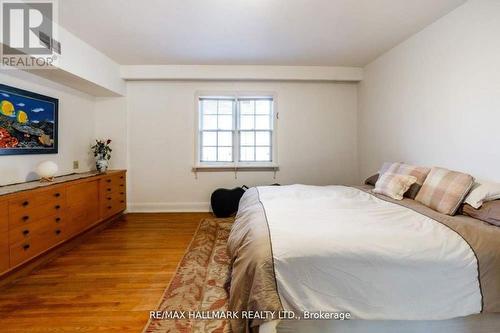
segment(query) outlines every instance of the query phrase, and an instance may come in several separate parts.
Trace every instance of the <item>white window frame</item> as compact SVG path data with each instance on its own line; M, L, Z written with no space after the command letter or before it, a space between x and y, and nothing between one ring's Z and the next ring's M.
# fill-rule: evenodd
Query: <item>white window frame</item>
M265 92L248 92L200 91L195 94L195 151L193 171L235 171L239 170L258 171L279 171L277 159L278 154L277 139L277 134L279 115L277 98L275 93ZM200 126L201 122L200 101L202 97L211 98L232 99L236 100L233 121L233 151L233 162L201 162L201 133ZM247 99L250 98L267 98L272 99L272 120L273 124L271 132L271 157L272 161L268 162L239 162L240 153L239 136L240 129L237 123L239 120L239 104L236 99Z

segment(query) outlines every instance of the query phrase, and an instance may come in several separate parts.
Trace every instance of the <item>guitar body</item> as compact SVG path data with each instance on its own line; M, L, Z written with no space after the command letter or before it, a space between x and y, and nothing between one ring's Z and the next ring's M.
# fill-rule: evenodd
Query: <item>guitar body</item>
M245 191L246 186L243 187L239 187L232 189L225 189L221 188L214 191L211 196L211 203L212 209L216 217L228 217L232 216L237 213L239 202Z

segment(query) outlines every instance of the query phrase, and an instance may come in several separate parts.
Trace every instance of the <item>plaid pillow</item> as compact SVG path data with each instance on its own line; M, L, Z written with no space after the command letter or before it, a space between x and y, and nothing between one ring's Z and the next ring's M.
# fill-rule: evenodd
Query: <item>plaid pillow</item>
M380 174L387 172L397 174L406 175L410 175L416 177L416 181L404 195L406 197L413 199L416 197L419 191L431 169L426 167L415 166L402 163L393 163L385 162L380 170Z
M470 190L474 183L474 178L470 175L442 168L433 167L426 179L415 200L441 213L449 215L454 215L467 194Z
M402 200L405 192L407 192L411 185L415 183L417 179L416 177L409 175L405 175L397 174L386 172L380 176L375 185L373 192L376 193L385 195L397 200Z

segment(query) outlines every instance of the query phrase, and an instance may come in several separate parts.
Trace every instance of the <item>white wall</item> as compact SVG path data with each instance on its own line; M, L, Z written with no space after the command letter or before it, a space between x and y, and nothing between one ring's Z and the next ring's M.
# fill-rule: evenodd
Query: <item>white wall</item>
M96 98L96 107L95 132L96 138L105 139L111 139L112 157L109 163L110 169L128 169L128 151L127 146L128 142L127 125L127 101L125 97L105 97L103 98Z
M89 154L90 144L94 138L95 108L94 97L82 93L28 73L16 70L5 70L0 73L0 83L54 97L59 99L59 154L0 156L0 185L26 181L39 178L33 172L38 163L45 160L55 161L59 167L58 175L86 171L93 167L93 158ZM72 170L74 160L79 160L81 167L77 170Z
M357 84L277 82L134 81L127 83L127 95L126 102L109 99L98 99L96 108L99 112L96 129L99 136L105 136L114 139L127 138L113 146L116 151L128 150L128 157L113 161L114 166L127 167L129 171L129 209L133 211L169 211L207 210L210 194L215 188L275 183L301 183L322 185L354 182L358 180L357 151ZM278 125L278 153L280 170L274 180L272 172L239 172L236 180L234 172L199 173L197 180L191 170L194 164L195 130L195 92L200 91L263 91L274 92L280 117ZM128 124L124 124L120 117L126 106Z
M498 0L471 0L380 57L365 68L364 79L360 85L359 101L360 105L359 136L360 175L364 177L376 171L384 161L404 161L422 165L446 167L467 172L478 177L500 180L500 4Z

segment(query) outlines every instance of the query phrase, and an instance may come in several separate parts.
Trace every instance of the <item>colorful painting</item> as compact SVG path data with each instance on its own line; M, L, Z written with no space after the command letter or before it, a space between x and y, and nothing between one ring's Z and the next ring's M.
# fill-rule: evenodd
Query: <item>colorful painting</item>
M0 83L0 155L25 154L46 154L57 153L58 106L58 99L11 87Z

